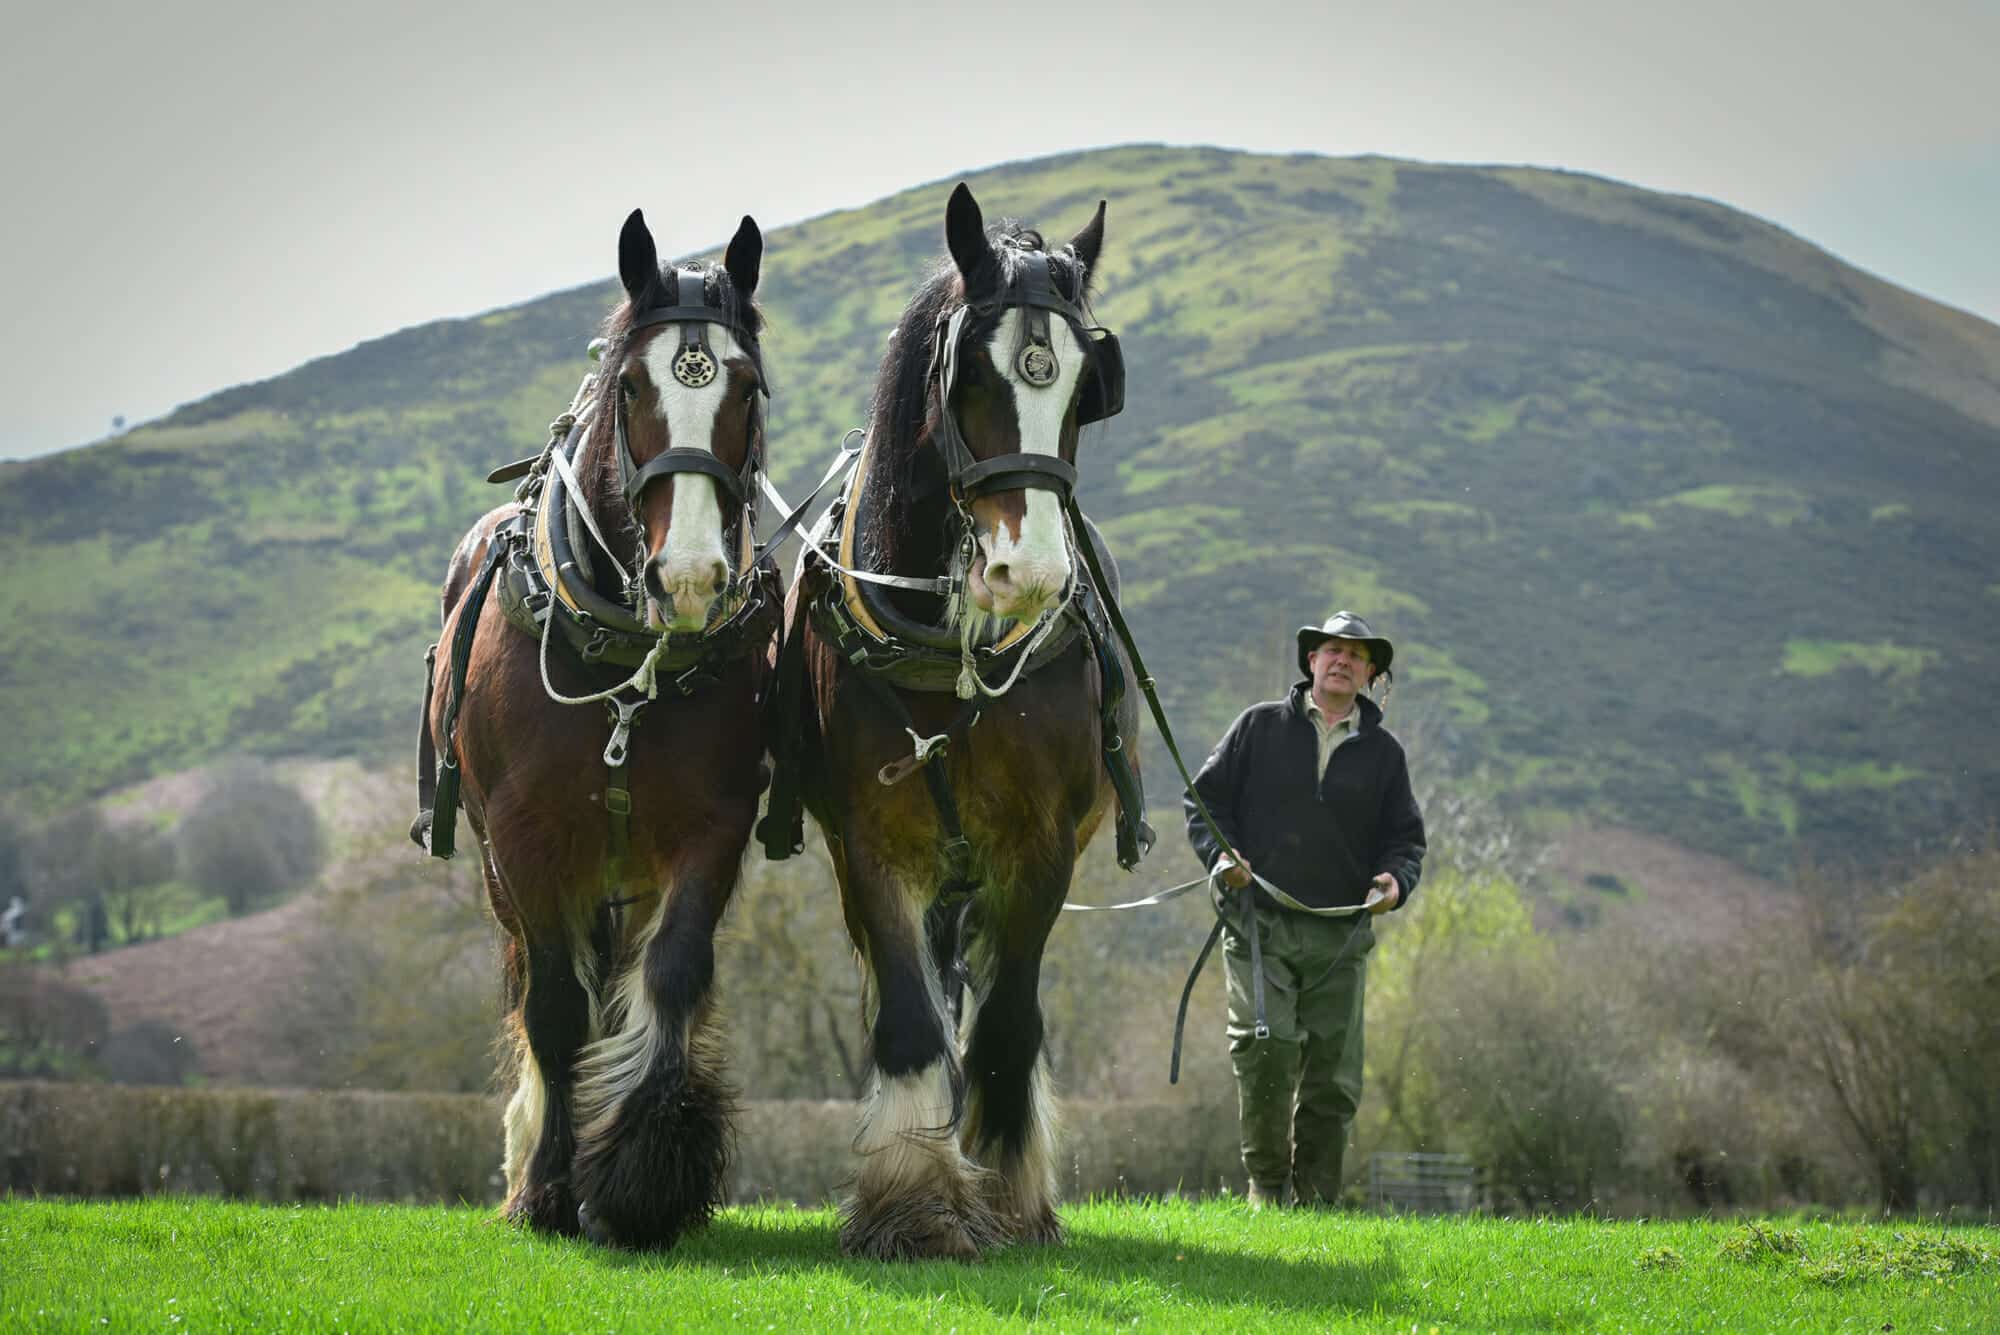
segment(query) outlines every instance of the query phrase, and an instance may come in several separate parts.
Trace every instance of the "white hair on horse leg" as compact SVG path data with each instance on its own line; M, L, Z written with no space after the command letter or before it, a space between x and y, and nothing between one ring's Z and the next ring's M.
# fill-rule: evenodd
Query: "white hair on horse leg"
M976 1082L970 1090L961 1140L969 1161L982 1147L999 1157L981 1161L987 1200L1011 1237L1051 1242L1061 1235L1055 1208L1059 1195L1056 1147L1059 1139L1060 1118L1045 1046L1038 1052L1028 1074L1028 1100L1019 1151L998 1150L989 1140L985 1123L986 1107Z
M509 1198L518 1191L524 1179L530 1158L541 1138L547 1110L545 1089L542 1075L532 1053L524 1041L519 1052L517 1085L503 1116L505 1139L503 1169Z
M885 1076L876 1072L854 1147L863 1156L875 1156L911 1141L937 1147L948 1143L953 1102L945 1063L940 1059L918 1072L899 1076Z
M1000 1167L1004 1202L1002 1208L1030 1232L1041 1233L1046 1218L1051 1224L1058 1193L1056 1148L1060 1131L1060 1119L1045 1047L1038 1055L1029 1075L1028 1123L1020 1155Z
M586 1047L578 1064L574 1104L580 1139L593 1139L608 1131L625 1099L638 1087L654 1064L665 1041L658 1013L645 988L645 959L666 918L667 897L664 893L627 953L625 963L612 984L603 1020L606 1034Z

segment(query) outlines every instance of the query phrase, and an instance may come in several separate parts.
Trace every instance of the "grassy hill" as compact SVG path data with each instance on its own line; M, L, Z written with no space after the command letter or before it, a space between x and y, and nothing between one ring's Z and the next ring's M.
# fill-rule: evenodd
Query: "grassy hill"
M1561 173L1133 146L1010 165L969 177L989 216L1013 213L1065 237L1101 196L1111 202L1097 313L1123 337L1131 376L1125 415L1085 436L1081 496L1121 553L1131 616L1188 749L1200 752L1241 704L1283 680L1294 626L1350 605L1398 640L1401 679L1392 718L1427 717L1426 742L1485 760L1520 807L1555 823L1579 816L1632 826L1768 869L1800 848L1886 859L2000 810L2000 730L1979 683L2000 677L2000 329L1875 280L1772 226L1718 205ZM232 751L385 755L409 745L443 560L467 524L503 494L479 481L488 466L534 449L585 368L582 347L614 296L610 281L480 317L418 327L186 407L161 422L89 448L0 469L4 752L0 787L36 809ZM942 243L943 184L770 234L761 296L770 318L776 469L793 491L861 416L886 330ZM601 219L609 272L618 219Z

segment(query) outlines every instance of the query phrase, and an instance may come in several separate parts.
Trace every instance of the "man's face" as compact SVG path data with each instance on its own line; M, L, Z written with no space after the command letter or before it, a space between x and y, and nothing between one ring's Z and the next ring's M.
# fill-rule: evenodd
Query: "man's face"
M1358 693L1372 683L1375 673L1368 646L1360 640L1333 638L1325 641L1312 650L1308 658L1315 691L1339 696Z

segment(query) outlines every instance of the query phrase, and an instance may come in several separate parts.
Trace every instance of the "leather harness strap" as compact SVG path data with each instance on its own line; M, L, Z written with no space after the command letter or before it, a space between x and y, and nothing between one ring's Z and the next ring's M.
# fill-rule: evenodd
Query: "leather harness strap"
M498 533L488 540L487 554L461 605L447 661L448 668L444 712L439 724L443 750L434 770L431 791L425 795L420 772L420 814L411 836L435 858L448 859L455 853L455 834L461 775L455 737L457 719L462 706L466 671L485 600L509 546ZM422 739L431 741L429 710L433 679L427 683ZM426 654L427 667L435 669L436 644ZM420 745L420 760L426 749Z

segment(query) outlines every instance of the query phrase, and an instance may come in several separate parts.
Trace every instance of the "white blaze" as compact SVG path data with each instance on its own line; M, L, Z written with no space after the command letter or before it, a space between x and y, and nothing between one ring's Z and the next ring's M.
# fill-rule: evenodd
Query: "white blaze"
M1085 350L1067 322L1050 312L1049 325L1051 346L1059 364L1055 382L1039 388L1023 379L1015 362L1023 343L1023 311L1012 308L1005 313L988 341L989 356L1013 391L1022 453L1059 456L1063 421L1085 364ZM1006 565L1016 589L1041 588L1054 598L1067 582L1070 560L1057 493L1033 487L1025 491L1025 512L1017 541L1003 525L981 539L989 568Z
M661 582L669 594L697 593L705 606L711 595L711 580L715 562L729 563L723 540L723 521L714 480L702 473L675 474L669 532L658 557ZM704 387L687 387L673 373L673 363L683 346L677 327L663 332L648 347L643 357L654 385L658 387L672 447L702 449L714 455L714 431L730 381L725 362L742 354L732 335L712 323L704 327L705 345L717 364L716 376Z

